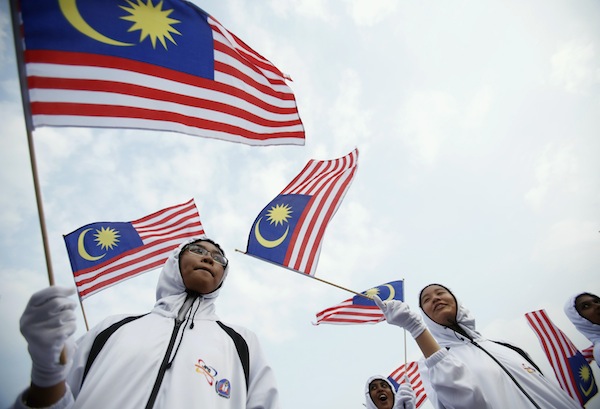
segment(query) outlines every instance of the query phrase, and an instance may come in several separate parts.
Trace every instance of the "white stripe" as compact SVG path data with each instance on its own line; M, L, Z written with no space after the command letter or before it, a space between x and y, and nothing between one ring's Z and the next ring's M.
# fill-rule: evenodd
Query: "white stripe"
M110 124L107 124L108 117L94 117L62 115L33 115L32 118L34 126L61 126L111 128L128 128L164 131L181 133L196 136L249 144L257 146L267 146L275 144L279 144L304 145L304 140L299 137L289 137L273 139L256 139L246 138L236 134L189 126L177 123L144 119L126 118L114 118L110 117ZM300 125L291 129L294 131L302 131L302 126Z
M41 77L105 81L109 82L121 83L129 84L167 91L177 94L226 103L259 115L262 110L242 99L231 95L151 75L121 69L78 65L69 65L45 63L26 63L27 76L37 76ZM286 108L296 108L295 99L283 100L261 92L237 79L232 83L222 82L243 89L260 100L274 106ZM239 87L240 84L245 84L245 87Z

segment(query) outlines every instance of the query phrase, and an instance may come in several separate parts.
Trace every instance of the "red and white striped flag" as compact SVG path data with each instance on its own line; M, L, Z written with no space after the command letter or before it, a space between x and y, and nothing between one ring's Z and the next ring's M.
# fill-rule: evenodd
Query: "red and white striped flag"
M392 372L387 378L391 380L398 385L405 381L404 376L407 375L410 383L416 395L416 407L417 409L426 401L427 397L420 375L418 368L418 363L413 361L399 367Z
M335 306L326 309L316 314L317 322L313 325L326 324L374 324L385 320L384 314L371 298L373 295L377 295L383 300L389 300L394 299L404 301L403 281L400 280L387 283L367 290L362 293L346 300Z
M582 350L581 352L584 357L588 363L590 363L595 360L594 359L593 353L594 345L592 344L591 346Z
M99 222L86 225L64 236L66 246L79 295L82 300L112 285L162 266L172 251L185 239L205 235L194 200L164 209L132 222Z
M20 27L23 38L15 43L24 45L24 51L18 50L19 60L23 60L26 77L24 100L29 102L26 113L33 126L63 126L146 129L175 132L254 145L272 145L281 144L304 145L305 134L293 92L285 82L288 77L267 60L226 29L214 18L189 1L173 0L151 0L136 3L113 0L79 2L66 8L58 1L20 0L19 4L20 20L12 23Z
M305 167L284 190L259 213L250 231L246 254L286 267L294 271L310 275L315 275L318 259L325 230L329 222L337 210L351 183L356 172L358 161L358 148L345 156L337 159L324 161L310 160Z
M597 393L598 389L596 385L593 373L587 361L570 340L550 319L544 309L527 313L526 312L525 316L530 326L536 334L545 353L553 369L561 388L567 392L571 397L583 405Z

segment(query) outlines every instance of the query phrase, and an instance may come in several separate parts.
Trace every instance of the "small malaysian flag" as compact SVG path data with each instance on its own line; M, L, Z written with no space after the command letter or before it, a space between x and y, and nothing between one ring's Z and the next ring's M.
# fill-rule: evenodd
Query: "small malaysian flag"
M128 279L162 266L172 251L185 239L205 235L194 200L164 209L142 218L129 222L97 222L86 225L64 236L66 246L79 295L82 300L106 288Z
M593 373L587 361L570 340L550 319L545 310L539 310L526 313L525 316L530 326L536 334L545 353L554 371L561 388L567 392L574 399L580 402L583 407L598 391Z
M20 66L25 72L23 99L27 102L26 117L30 126L63 126L144 129L174 132L253 145L304 145L305 131L299 116L294 94L285 81L290 78L221 25L216 19L191 2L179 0L151 0L134 2L118 0L86 1L57 1L15 0L10 2L13 9L13 24L23 36L15 42L24 50L16 50Z
M305 167L284 190L259 213L250 230L246 254L282 266L300 273L311 275L315 274L325 229L340 205L354 177L358 162L358 148L345 156L337 159L324 161L310 160Z
M591 346L582 350L581 352L584 357L588 363L591 363L593 360L594 362L593 350L594 348L593 343Z
M317 321L313 325L326 324L340 324L344 325L361 324L373 324L386 320L382 310L369 298L377 294L384 301L393 299L403 301L403 281L400 280L387 283L367 290L362 293L346 300L335 306L326 309L316 314Z
M408 363L405 365L403 364L393 371L388 377L388 378L394 385L397 391L400 384L405 381L405 375L407 376L412 388L415 392L416 396L416 407L417 409L427 400L427 396L424 387L418 368L418 363L413 361Z

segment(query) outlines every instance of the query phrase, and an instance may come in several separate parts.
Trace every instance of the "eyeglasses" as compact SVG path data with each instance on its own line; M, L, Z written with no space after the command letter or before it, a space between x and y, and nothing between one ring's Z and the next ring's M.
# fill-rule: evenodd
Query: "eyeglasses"
M211 252L205 248L199 245L193 244L188 244L184 250L188 250L193 253L200 255L209 255L216 262L224 267L228 266L228 260L225 256L218 252Z

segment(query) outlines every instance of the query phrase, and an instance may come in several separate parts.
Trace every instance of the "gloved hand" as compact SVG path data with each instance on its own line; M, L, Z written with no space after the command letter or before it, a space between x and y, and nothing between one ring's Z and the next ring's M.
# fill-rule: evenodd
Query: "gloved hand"
M64 380L72 362L72 358L68 352L74 344L72 337L76 329L76 317L74 312L77 303L67 297L75 293L75 288L51 286L35 293L30 299L20 319L20 329L22 334L28 342L28 350L32 360L32 368L31 379L34 384L41 387L47 387L55 385ZM67 346L67 363L59 363L61 352Z
M413 338L417 338L426 328L421 316L417 313L410 310L408 304L398 300L390 300L383 302L379 296L375 295L373 298L377 306L381 309L385 316L388 323L394 325L404 328L411 334Z
M405 381L400 385L397 392L398 396L397 401L396 408L401 409L416 409L416 394L411 385L407 377L405 377Z

